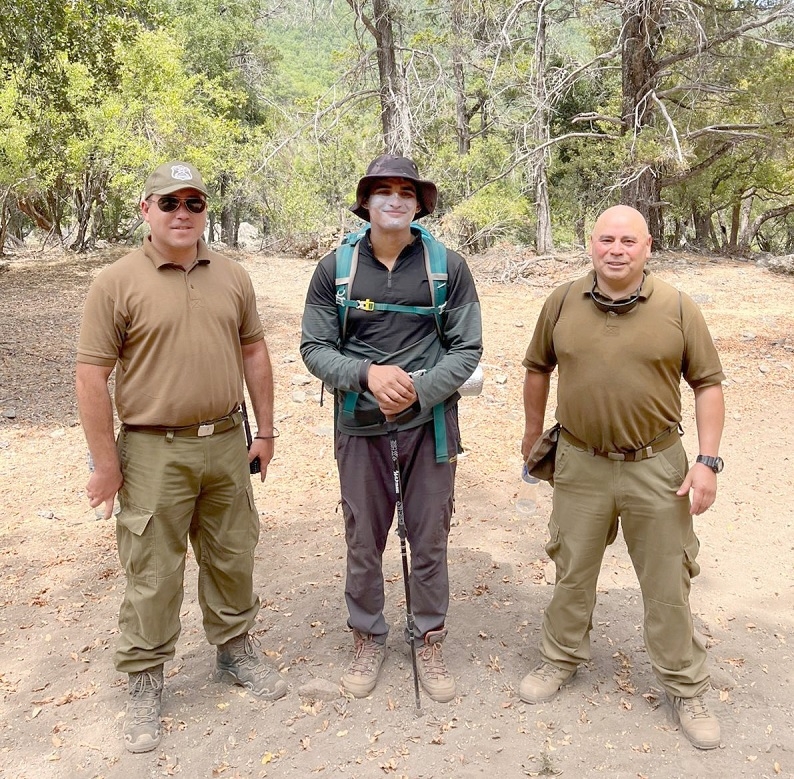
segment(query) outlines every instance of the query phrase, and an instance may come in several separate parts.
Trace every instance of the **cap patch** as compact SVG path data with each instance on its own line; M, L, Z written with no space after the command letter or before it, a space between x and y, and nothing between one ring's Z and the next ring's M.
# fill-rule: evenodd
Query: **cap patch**
M171 177L176 180L183 181L192 181L193 179L192 173L188 167L183 165L175 165L171 167Z

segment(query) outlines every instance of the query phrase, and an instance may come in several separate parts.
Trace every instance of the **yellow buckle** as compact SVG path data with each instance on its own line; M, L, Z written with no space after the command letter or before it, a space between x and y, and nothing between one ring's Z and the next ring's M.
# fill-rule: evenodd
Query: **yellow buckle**
M375 302L369 299L362 301L358 301L358 308L362 310L369 311L375 311Z

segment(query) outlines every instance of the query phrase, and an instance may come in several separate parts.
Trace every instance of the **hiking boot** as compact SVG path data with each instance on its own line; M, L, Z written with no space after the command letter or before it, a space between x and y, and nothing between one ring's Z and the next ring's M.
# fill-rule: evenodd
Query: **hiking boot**
M442 655L442 643L447 634L446 628L441 630L431 631L425 634L423 646L417 650L417 668L420 682L427 695L434 701L443 703L451 701L455 697L456 691L456 684L454 678L447 669Z
M287 693L287 684L277 671L258 651L259 643L258 639L249 633L245 633L217 647L216 668L216 678L248 689L254 696L267 700L277 700Z
M705 750L717 748L720 744L721 737L720 726L717 719L709 710L703 695L687 698L683 698L666 693L666 697L671 709L673 721L679 725L682 732L686 737L696 748Z
M354 629L354 656L347 670L341 678L341 682L345 689L356 698L363 698L369 695L375 688L380 670L385 658L386 652L385 646L373 640L372 634L364 634Z
M523 678L520 685L519 696L523 702L534 704L545 702L554 698L561 687L572 679L576 673L576 669L565 669L544 661Z
M128 679L128 699L123 729L125 748L132 753L142 753L154 750L161 742L161 700L163 685L163 664L141 672L130 673Z

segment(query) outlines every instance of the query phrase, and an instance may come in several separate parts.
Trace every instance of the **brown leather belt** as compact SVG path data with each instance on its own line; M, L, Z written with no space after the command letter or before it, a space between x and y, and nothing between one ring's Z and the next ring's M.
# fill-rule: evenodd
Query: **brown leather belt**
M128 431L156 435L183 437L205 437L228 431L241 424L242 418L240 412L234 412L229 415L216 420L186 427L169 427L134 425L123 425L124 429Z
M562 437L576 448L583 450L593 456L599 456L618 461L638 461L649 458L662 451L673 446L680 437L678 433L678 428L674 427L663 433L648 445L637 450L622 452L609 452L598 450L575 437L563 427L560 432Z

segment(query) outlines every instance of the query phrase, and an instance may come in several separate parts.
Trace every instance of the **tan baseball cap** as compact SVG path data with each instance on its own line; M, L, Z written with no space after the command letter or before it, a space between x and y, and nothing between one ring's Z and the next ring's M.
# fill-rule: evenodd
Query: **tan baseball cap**
M192 188L206 196L210 195L198 170L189 163L181 161L170 161L160 165L155 170L146 180L143 195L144 200L152 195L167 195L182 189Z

